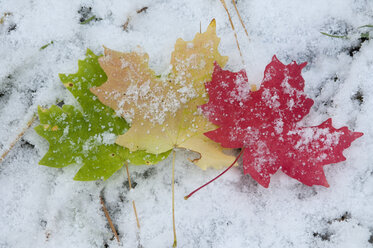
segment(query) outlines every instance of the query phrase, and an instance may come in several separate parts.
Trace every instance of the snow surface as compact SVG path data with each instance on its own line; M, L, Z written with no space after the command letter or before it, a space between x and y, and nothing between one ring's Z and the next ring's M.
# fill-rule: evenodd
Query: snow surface
M304 123L316 126L331 116L335 127L345 126L366 134L344 152L348 161L324 167L331 188L305 186L279 172L272 179L269 189L263 188L248 176L244 176L241 167L234 168L215 183L186 201L182 197L220 172L212 170L202 171L187 160L187 152L178 150L176 162L176 222L179 247L373 247L373 163L371 157L373 146L373 115L371 111L373 104L373 42L366 41L360 44L356 28L373 22L373 0L318 0L310 1L288 0L244 0L236 2L251 38L249 42L240 25L231 2L226 2L233 17L246 65L242 64L226 14L219 0L127 1L120 0L94 1L0 0L0 19L6 11L13 14L5 17L0 30L0 155L6 150L36 110L37 105L49 106L62 100L68 104L76 104L74 99L58 79L58 73L71 73L77 71L77 60L82 59L88 47L98 54L103 52L103 45L119 51L135 50L139 44L149 55L151 66L160 74L167 70L173 45L178 37L191 41L201 25L204 30L213 17L217 20L217 35L222 38L220 48L221 54L231 57L226 68L237 71L245 67L250 82L259 85L265 68L275 53L283 63L298 62L309 62L303 73L306 82L305 91L316 102ZM155 166L130 167L135 188L129 192L126 174L123 168L105 182L77 182L72 179L78 168L73 166L61 169L39 166L38 162L48 149L48 144L30 128L0 165L0 247L171 247L173 241L171 210L171 157ZM119 245L112 234L100 205L99 196L102 190L107 206L122 241ZM141 224L141 231L137 230L131 202L135 198ZM351 39L336 39L321 35L320 31L340 35L350 34ZM86 19L93 15L99 19L84 25L80 25L81 18ZM121 28L130 16L126 32ZM146 6L147 10L140 13L135 12ZM52 41L43 51L39 48Z

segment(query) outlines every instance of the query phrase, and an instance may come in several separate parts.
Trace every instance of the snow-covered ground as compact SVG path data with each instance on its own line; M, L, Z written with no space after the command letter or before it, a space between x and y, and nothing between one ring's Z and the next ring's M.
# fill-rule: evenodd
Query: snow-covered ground
M244 176L241 167L234 168L213 184L186 201L182 197L220 172L213 170L202 171L187 160L187 152L178 150L176 162L176 222L179 247L373 247L373 241L373 112L373 42L359 40L359 33L370 30L356 27L373 23L373 0L318 0L310 1L288 0L238 0L237 4L249 33L250 41L245 35L231 2L226 1L235 23L246 66L242 65L232 30L225 12L219 0L127 1L120 0L94 1L0 0L0 102L0 155L5 151L35 112L37 105L49 106L62 100L69 104L75 104L74 99L59 80L58 73L74 73L77 69L77 60L83 58L87 47L98 53L103 53L103 45L119 51L130 51L139 46L149 53L151 67L159 73L167 69L174 43L179 36L190 41L200 29L204 30L214 17L217 22L217 34L221 38L220 53L229 56L227 68L236 71L245 67L250 82L260 84L265 66L275 53L282 62L309 62L303 73L306 83L306 93L316 101L305 123L316 126L331 116L335 127L345 126L365 134L344 152L348 161L324 167L330 188L305 186L279 172L274 176L268 189L263 188L248 176ZM39 166L38 162L48 149L48 144L30 128L0 165L0 247L170 247L173 241L171 207L171 157L155 166L130 167L135 188L129 192L127 178L123 168L106 182L79 182L71 180L79 168L73 166L61 169ZM121 245L115 240L100 205L99 196L102 190L108 209L121 239ZM142 229L137 230L131 202L135 198ZM329 38L319 32L341 35L348 34L349 39ZM96 19L85 25L79 23L94 15ZM148 7L146 11L136 12L144 7ZM43 51L39 49L52 41ZM122 27L127 22L126 32Z

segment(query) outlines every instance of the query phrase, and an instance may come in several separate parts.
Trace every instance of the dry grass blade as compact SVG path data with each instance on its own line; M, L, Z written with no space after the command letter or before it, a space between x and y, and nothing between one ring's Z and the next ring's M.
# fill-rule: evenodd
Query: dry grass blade
M248 37L249 41L250 40L247 29L246 28L239 12L236 4L235 0L232 0L232 2L236 11L237 14L241 23L242 27L243 27L247 37Z
M140 224L138 216L136 207L135 202L133 199L132 203L134 211L134 213L136 218L137 224L137 226L140 230ZM127 176L128 178L129 188L131 191L132 187L130 176L128 165L127 161L125 164L126 168Z
M119 244L120 242L120 240L116 230L111 219L107 209L105 205L105 202L101 194L100 196L100 202L102 206L104 212L109 224L111 229L115 236L118 242Z
M228 16L231 26L232 30L233 30L236 41L236 44L240 54L241 58L243 64L245 64L242 53L240 47L238 40L237 34L233 23L231 17L231 16L226 5L225 0L220 0L220 1L222 4Z
M31 119L32 120L29 120L25 128L21 131L16 138L10 145L8 149L1 155L0 159L0 163L4 160L7 155L15 145L16 145L19 140L24 134L31 126L35 120L36 118L34 114Z

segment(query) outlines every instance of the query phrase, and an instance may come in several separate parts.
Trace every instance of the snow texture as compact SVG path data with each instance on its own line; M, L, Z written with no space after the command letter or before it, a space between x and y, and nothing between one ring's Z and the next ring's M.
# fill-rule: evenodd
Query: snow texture
M212 170L202 171L187 160L187 152L178 150L176 161L176 223L179 247L373 247L373 163L370 156L373 149L373 116L370 109L373 104L373 42L359 40L359 32L370 30L356 27L372 23L373 0L319 0L309 1L287 0L242 0L236 2L251 38L247 40L231 2L227 3L235 24L245 61L243 65L225 12L219 0L125 1L121 0L97 1L0 0L0 154L4 152L36 111L37 105L48 106L62 101L67 104L76 104L75 100L59 81L58 73L74 73L77 69L77 59L83 59L87 47L98 53L103 53L103 45L118 51L136 50L138 45L149 54L151 67L160 74L167 70L173 46L178 36L190 41L201 26L205 29L213 17L217 20L217 35L222 38L219 52L230 57L227 68L236 71L245 68L250 83L260 85L265 67L274 54L286 64L294 60L299 63L309 62L303 73L306 94L316 102L304 122L308 126L317 125L332 116L336 128L347 125L351 129L365 134L343 153L348 161L324 167L330 188L305 186L279 172L272 179L268 190L262 187L249 177L242 174L242 168L234 168L217 181L186 201L182 197L220 172ZM38 162L48 149L48 144L30 128L0 165L0 248L17 247L170 247L173 243L171 209L171 157L155 166L130 167L134 189L129 191L124 168L105 182L79 182L71 180L79 168L73 166L57 169L39 166ZM99 196L102 191L108 209L121 239L120 245L114 238L100 205ZM133 198L136 202L142 228L138 232L131 204ZM338 35L349 35L351 39L339 39L323 36L320 31ZM94 19L86 24L79 24L94 15ZM53 42L41 51L40 47ZM144 7L149 7L144 11L136 12Z

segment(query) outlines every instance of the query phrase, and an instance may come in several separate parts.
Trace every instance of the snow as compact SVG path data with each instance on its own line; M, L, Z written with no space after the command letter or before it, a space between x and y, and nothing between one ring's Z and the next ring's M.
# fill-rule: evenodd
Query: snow
M373 166L371 155L373 148L373 117L371 109L373 102L373 43L368 41L362 43L359 51L351 52L360 45L355 28L372 23L373 2L368 0L316 0L312 1L282 0L243 0L236 3L249 33L250 41L245 35L231 2L226 1L234 21L245 62L243 66L225 10L219 0L125 1L114 0L104 1L54 1L0 0L0 19L6 11L11 13L0 27L0 155L6 150L29 120L39 104L45 107L61 102L77 105L76 101L59 80L58 73L76 73L78 59L82 59L88 47L98 54L103 52L103 46L123 52L134 50L139 46L148 53L150 65L159 75L168 70L170 58L176 38L191 40L201 25L203 31L214 17L217 22L217 35L221 37L220 54L230 56L226 68L236 71L245 68L249 83L259 85L263 77L264 69L274 54L285 64L295 61L308 63L302 74L305 80L305 93L316 102L303 122L304 126L318 125L332 116L335 128L346 126L355 131L364 132L364 136L357 140L344 153L347 161L324 167L330 187L307 187L279 172L272 179L268 189L263 188L248 176L243 175L241 166L234 168L217 181L186 201L182 197L219 173L213 170L202 171L188 160L190 153L178 150L176 160L176 184L175 207L178 247L373 247ZM74 165L61 169L39 166L38 162L48 149L48 143L37 135L33 129L29 129L0 165L0 247L170 247L173 241L171 210L171 157L155 166L130 167L132 181L137 186L129 192L125 168L104 182L79 182L71 180L79 168ZM118 244L111 232L99 201L101 190L122 242ZM135 199L142 230L137 230L131 202ZM338 35L353 34L350 39L335 39L319 34L325 32ZM88 18L93 15L101 19L84 25L78 24L84 15ZM127 32L121 27L130 16ZM147 10L137 14L136 11L146 6ZM102 137L105 143L112 137ZM39 49L52 41L48 48Z

